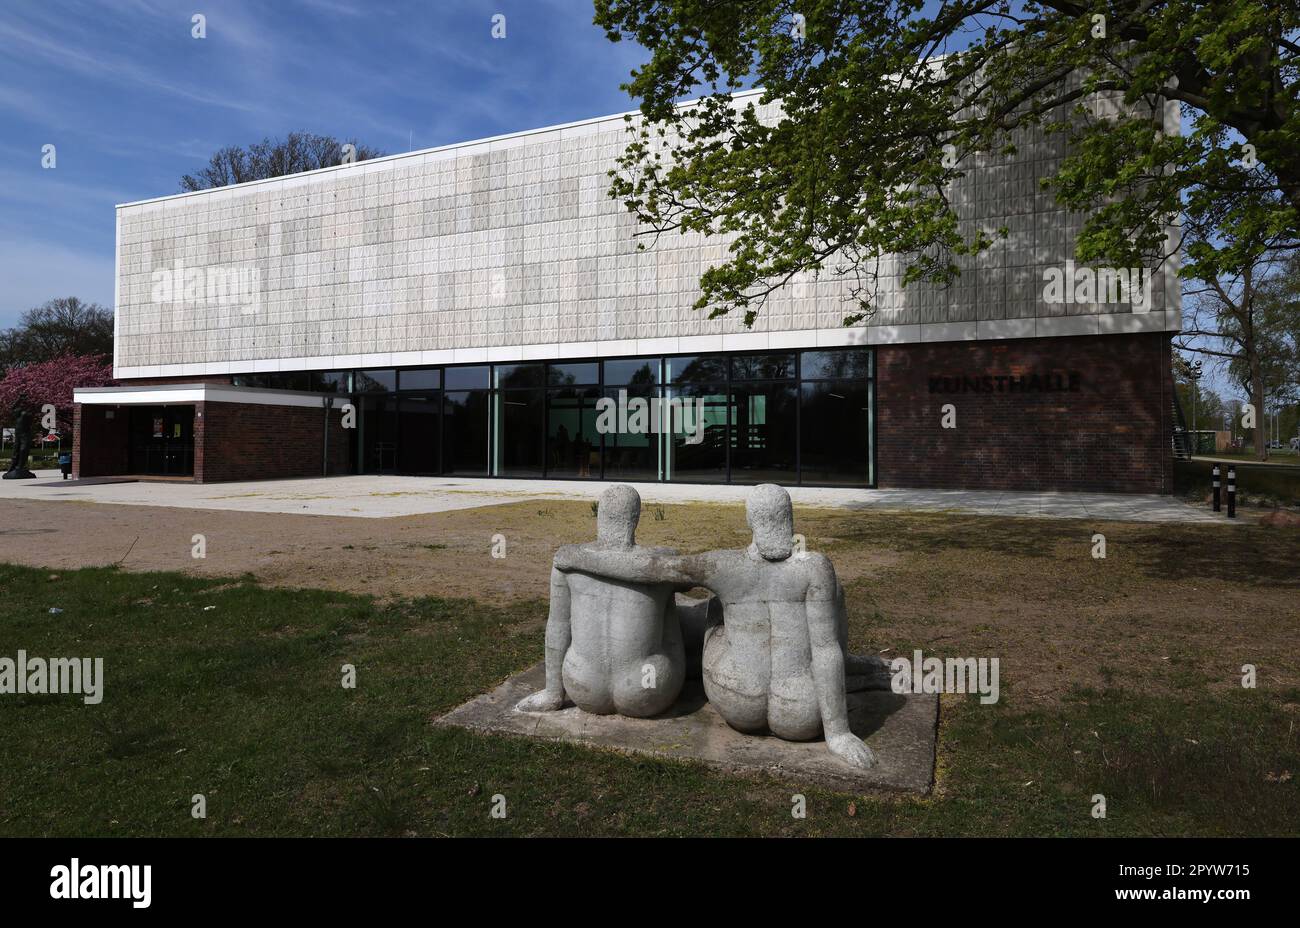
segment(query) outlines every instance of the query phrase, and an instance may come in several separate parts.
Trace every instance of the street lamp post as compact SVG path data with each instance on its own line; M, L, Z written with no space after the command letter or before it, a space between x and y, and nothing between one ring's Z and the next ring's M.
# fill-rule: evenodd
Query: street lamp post
M1202 376L1202 368L1199 362L1188 364L1188 377L1192 395L1193 407L1193 433L1196 437L1194 440L1196 444L1193 454L1200 451L1200 442L1198 426L1198 412L1199 381Z

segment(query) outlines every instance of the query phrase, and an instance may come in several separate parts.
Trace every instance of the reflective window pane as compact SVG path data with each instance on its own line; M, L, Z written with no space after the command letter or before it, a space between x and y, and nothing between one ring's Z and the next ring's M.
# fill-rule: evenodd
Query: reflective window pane
M692 383L725 382L727 375L727 358L722 355L670 357L666 359L667 376L670 383Z
M397 469L398 418L395 397L380 396L364 396L360 401L360 432L359 445L362 453L361 468L363 473L378 474L394 473Z
M426 395L403 395L398 401L398 471L405 474L437 474L439 470L440 413L441 401L439 394L434 393Z
M485 390L451 392L444 394L444 429L443 467L446 474L473 476L485 476L489 469L489 392Z
M731 361L731 375L733 380L793 379L795 375L795 356L793 352L786 353L770 353L732 356Z
M861 485L871 483L870 458L871 415L869 384L864 381L825 381L802 384L800 429L802 482L808 484Z
M552 390L548 394L547 476L559 478L579 478L600 477L601 438L597 426L599 392L596 387Z
M657 409L653 402L660 395L657 387L606 387L604 392L607 402L603 405L596 424L604 436L604 475L606 480L614 479L651 481L659 479L660 436L655 421Z
M660 377L660 358L648 358L622 359L604 361L604 385L609 386L644 386L658 384Z
M361 393L372 392L391 392L396 390L397 379L396 370L371 370L357 371L354 379L355 392Z
M840 379L867 378L871 376L871 366L872 352L868 349L851 348L845 349L803 352L801 359L801 379Z
M539 477L543 475L545 390L509 390L494 392L495 404L494 416L496 459L495 475L517 477Z
M441 388L441 371L435 367L431 369L412 369L399 371L399 386L402 391L415 390L435 390Z
M493 386L499 388L539 387L544 385L544 365L537 363L523 364L493 365L494 379Z
M489 366L477 366L447 367L444 372L445 388L449 390L467 390L485 388L489 387Z
M309 388L314 391L330 393L351 393L351 371L328 371L326 372L313 372L308 375L310 381Z
M548 383L552 386L581 385L587 384L592 385L599 384L599 362L572 362L554 363L548 365Z
M726 451L727 395L725 385L689 384L669 389L665 411L665 427L671 434L667 479L698 482L725 482L727 477Z
M796 444L797 426L796 385L783 383L755 383L751 384L733 384L731 392L731 479L733 483L791 483L797 479Z
M276 389L306 392L310 387L310 375L304 372L283 372L269 375L269 386Z

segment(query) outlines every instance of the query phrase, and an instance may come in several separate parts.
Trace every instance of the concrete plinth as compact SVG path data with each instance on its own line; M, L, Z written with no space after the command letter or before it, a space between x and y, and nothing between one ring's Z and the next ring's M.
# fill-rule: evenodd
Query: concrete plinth
M876 791L926 793L932 787L939 702L935 695L903 695L878 691L848 694L850 728L874 751L878 763L866 770L855 769L829 752L823 741L793 743L769 736L744 735L730 728L706 700L699 680L688 681L676 705L664 715L651 719L591 715L571 706L551 713L520 713L512 709L519 700L544 686L544 666L540 663L439 718L435 724L486 732L584 744L613 750L693 761L719 769L745 774L768 773L795 784L809 783L856 792Z

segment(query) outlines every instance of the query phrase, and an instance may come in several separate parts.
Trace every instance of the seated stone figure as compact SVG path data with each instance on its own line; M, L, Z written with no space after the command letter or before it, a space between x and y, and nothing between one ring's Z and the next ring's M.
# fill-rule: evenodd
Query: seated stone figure
M546 629L546 687L516 704L519 711L553 711L562 708L567 698L585 712L643 717L655 715L674 705L685 679L685 654L673 595L678 586L662 580L634 581L611 579L580 573L566 574L552 567L550 609ZM562 547L556 559L571 549L599 552L616 560L634 553L672 554L665 549L641 549L633 540L640 513L640 497L633 488L621 484L604 491L598 504L597 539L593 544Z
M810 740L823 733L829 750L853 766L868 767L875 761L871 750L849 730L846 699L846 669L855 673L858 686L878 686L882 668L875 660L847 656L843 594L830 561L820 553L793 557L793 515L789 494L777 485L756 486L747 500L747 517L753 540L746 550L719 550L691 556L673 556L641 549L618 554L592 548L565 548L556 554L555 566L562 571L578 571L632 583L670 583L679 587L702 586L712 591L722 603L723 622L706 630L703 658L703 679L708 699L731 727L744 732L768 731L786 740Z

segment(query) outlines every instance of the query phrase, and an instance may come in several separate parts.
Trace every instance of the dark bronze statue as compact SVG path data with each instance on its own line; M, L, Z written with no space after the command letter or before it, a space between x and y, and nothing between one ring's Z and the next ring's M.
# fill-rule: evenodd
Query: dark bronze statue
M36 475L29 470L27 466L31 447L31 431L32 417L29 411L24 410L19 415L15 431L15 448L9 470L1 479L34 479Z

